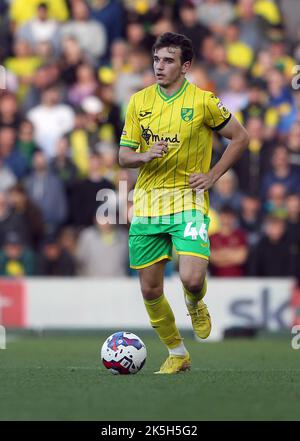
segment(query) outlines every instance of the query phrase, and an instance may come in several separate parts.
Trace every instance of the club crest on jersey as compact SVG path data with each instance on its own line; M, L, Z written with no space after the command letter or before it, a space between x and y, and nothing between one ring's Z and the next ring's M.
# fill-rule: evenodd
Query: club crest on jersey
M191 121L193 119L194 109L190 108L182 108L181 111L181 116L184 121Z

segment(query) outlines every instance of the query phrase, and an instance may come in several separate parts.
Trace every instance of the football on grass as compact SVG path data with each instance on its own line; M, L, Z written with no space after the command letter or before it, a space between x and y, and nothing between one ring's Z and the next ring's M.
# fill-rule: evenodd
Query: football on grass
M145 363L147 355L146 347L142 340L135 334L128 332L120 331L122 332L117 332L108 337L104 343L101 350L101 358L104 365L112 374L124 374L122 375L134 374L141 370Z

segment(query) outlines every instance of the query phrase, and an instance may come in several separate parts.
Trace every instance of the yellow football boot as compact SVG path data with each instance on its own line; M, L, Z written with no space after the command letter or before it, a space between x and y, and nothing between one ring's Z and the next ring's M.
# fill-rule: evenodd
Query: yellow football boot
M210 334L211 330L211 319L207 307L201 299L195 306L187 303L187 308L189 312L191 319L193 328L195 333L199 338L203 339L207 338Z
M155 372L155 374L174 374L188 370L191 368L191 361L189 353L188 353L184 356L178 356L170 355L162 365L159 371Z

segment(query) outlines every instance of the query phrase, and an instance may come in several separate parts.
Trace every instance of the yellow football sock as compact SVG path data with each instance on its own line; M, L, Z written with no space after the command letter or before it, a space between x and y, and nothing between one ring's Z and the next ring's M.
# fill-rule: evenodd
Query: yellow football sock
M157 333L162 342L170 349L176 348L178 346L182 343L182 339L178 330L175 323L175 318L172 310L167 300L163 293L160 297L154 300L144 300L145 305L150 319L150 323Z
M187 299L191 304L195 304L200 300L202 300L206 293L207 289L207 282L206 277L202 288L200 292L198 293L192 293L189 291L183 286L184 293L186 294Z

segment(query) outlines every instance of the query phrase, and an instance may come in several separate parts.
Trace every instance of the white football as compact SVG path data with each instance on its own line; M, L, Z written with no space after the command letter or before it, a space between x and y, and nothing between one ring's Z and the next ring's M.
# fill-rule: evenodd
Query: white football
M129 374L134 374L142 369L146 361L147 353L145 345L141 339L136 335L130 332L121 331L110 335L104 343L101 350L101 358L104 365L111 373L116 374L128 375Z

